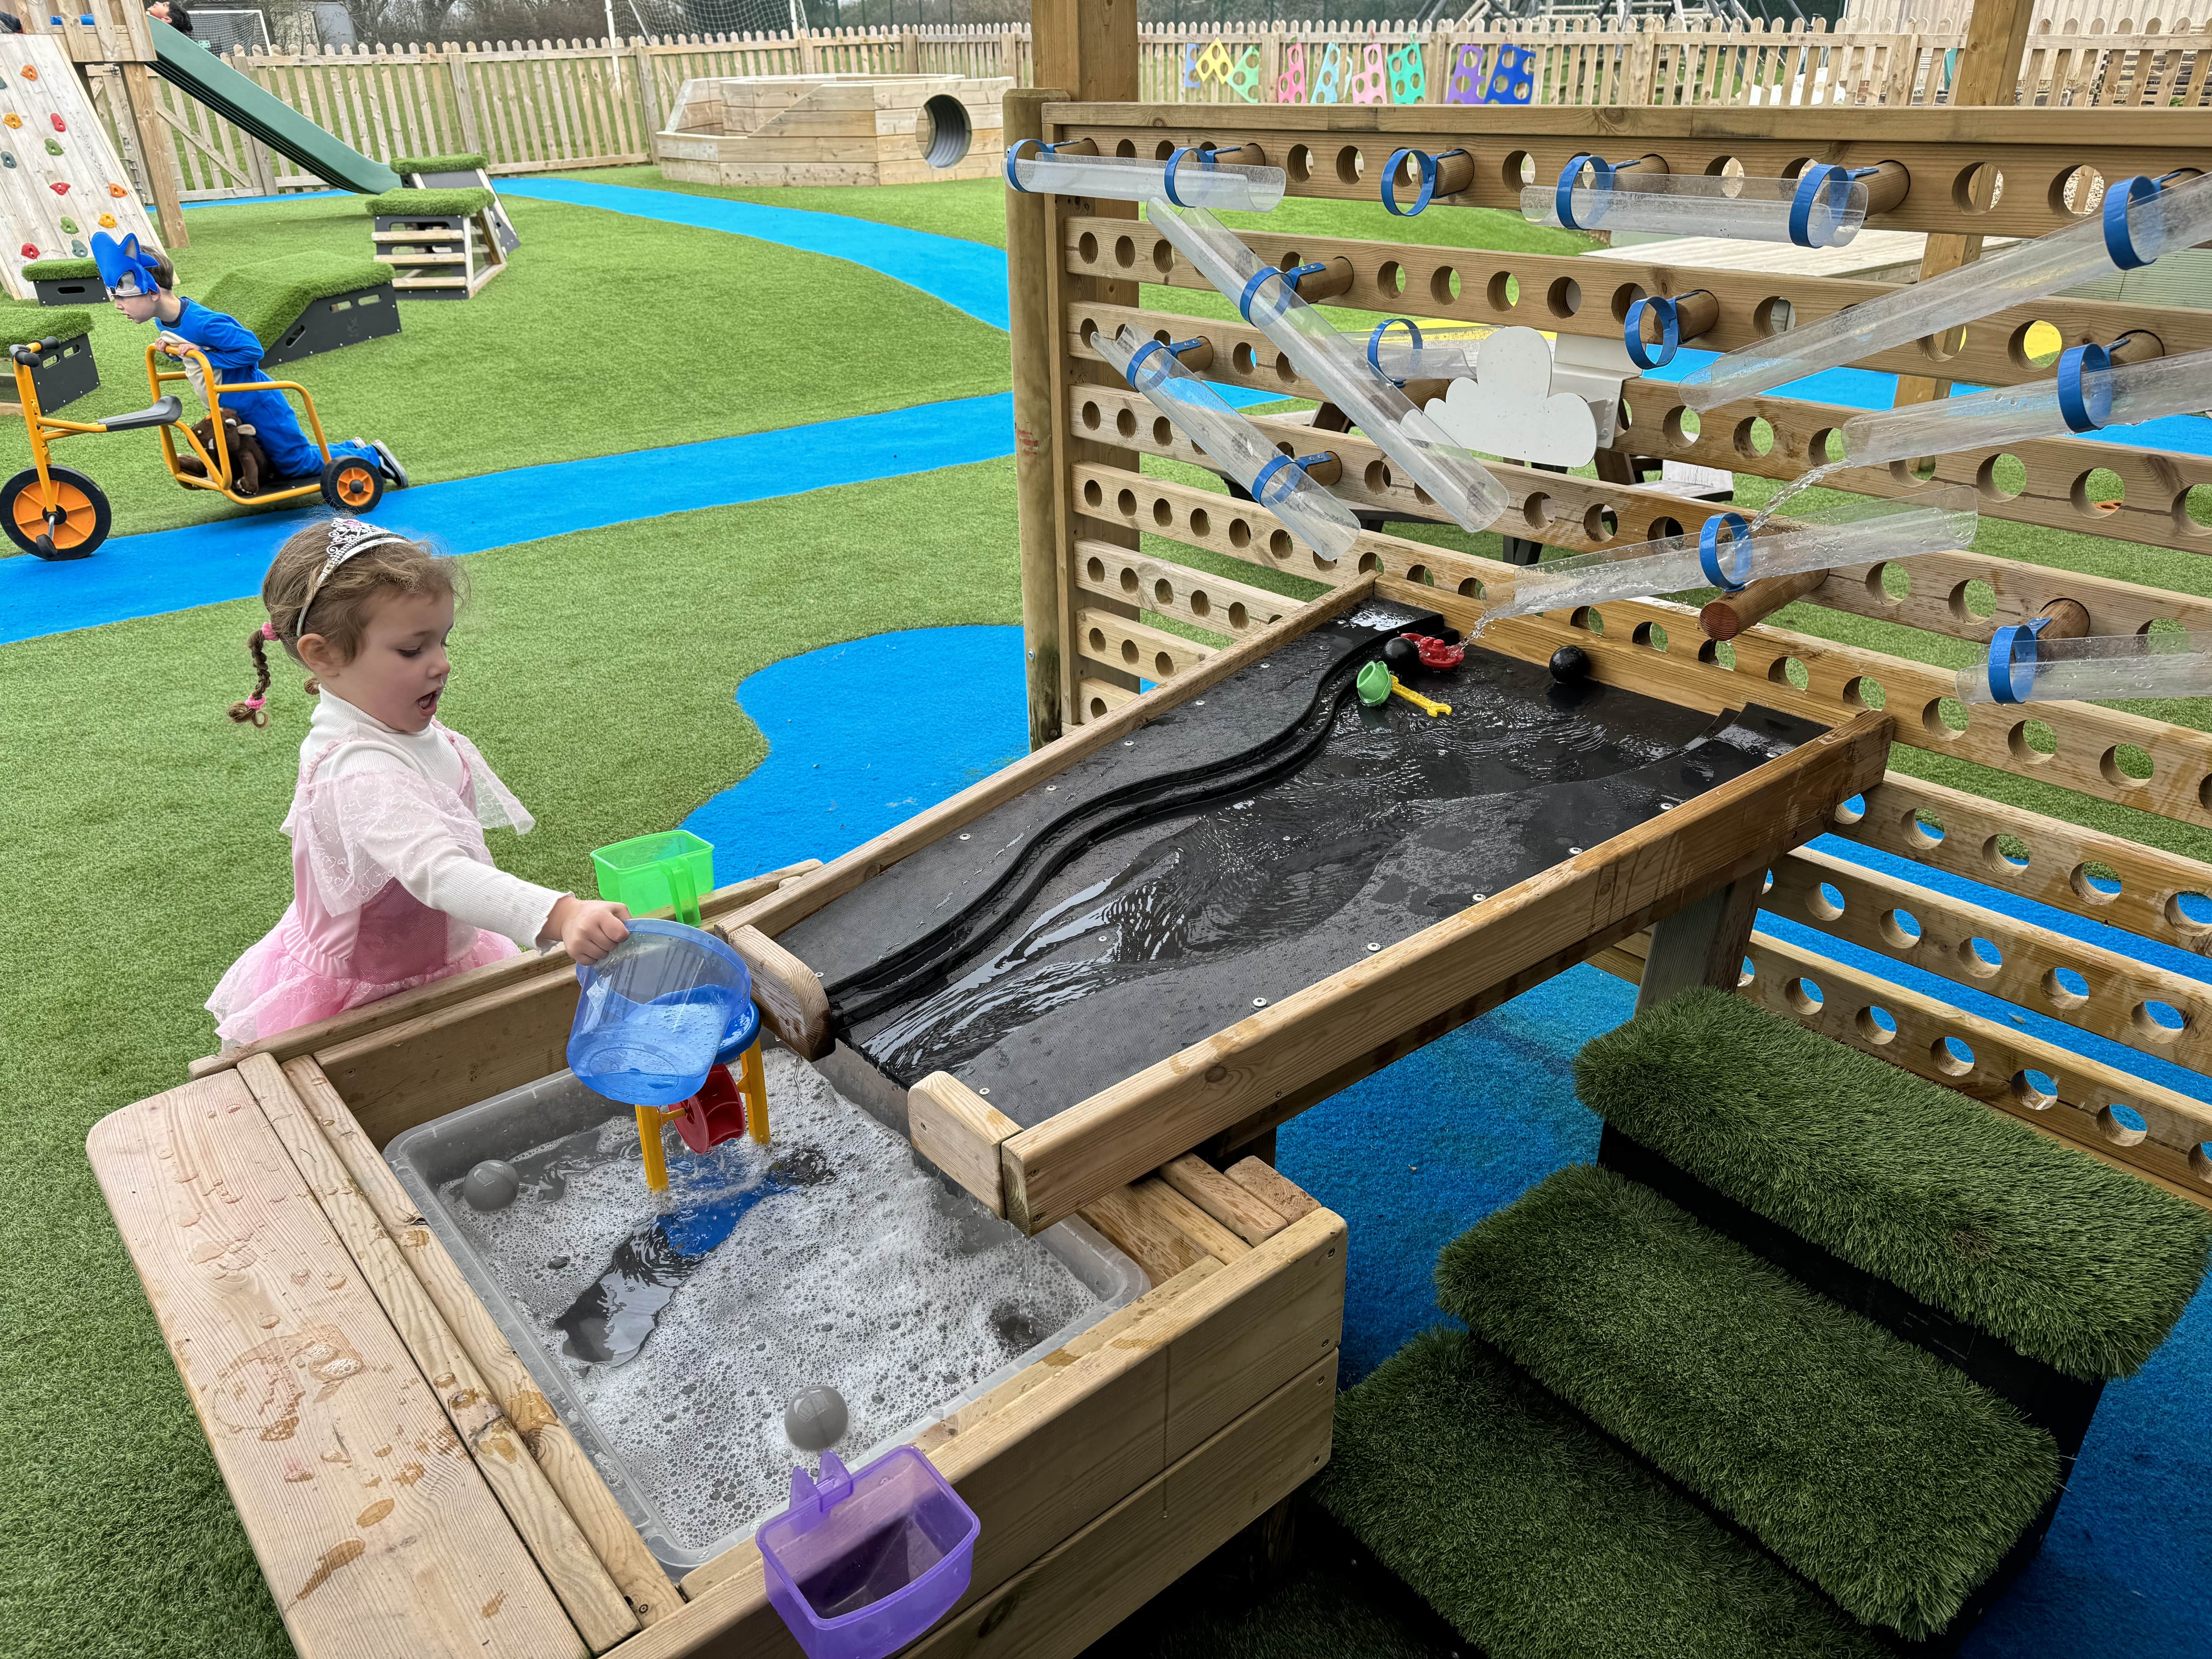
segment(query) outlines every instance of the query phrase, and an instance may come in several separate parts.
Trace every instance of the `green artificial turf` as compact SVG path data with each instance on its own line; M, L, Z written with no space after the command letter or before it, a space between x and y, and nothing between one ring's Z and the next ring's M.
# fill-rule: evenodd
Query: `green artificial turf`
M23 265L21 275L26 282L79 280L96 279L99 275L97 262L90 258L39 258Z
M1087 1649L1080 1659L1436 1659L1435 1650L1395 1608L1378 1604L1365 1582L1322 1560L1299 1565L1262 1595L1211 1601L1176 1586Z
M483 169L487 165L487 156L483 153L465 152L454 154L397 157L390 164L393 171L404 176Z
M1446 1247L1437 1263L1438 1304L1601 1427L1734 1520L1857 1618L1919 1638L1942 1631L2027 1528L2058 1484L2057 1451L2051 1436L1954 1367L1810 1290L1647 1188L1610 1170L1582 1164L1561 1170Z
M0 945L0 1204L12 1241L0 1264L0 1461L19 1472L0 1496L0 1652L254 1659L290 1652L162 1340L85 1161L84 1135L107 1112L182 1082L187 1062L214 1047L203 1000L223 969L281 915L292 887L283 818L308 710L297 668L279 669L267 732L230 723L223 711L252 684L244 639L261 611L247 600L19 643L0 650L0 701L10 710L0 745L0 912L15 919ZM580 534L471 556L444 718L475 740L539 820L532 836L490 835L501 866L549 885L592 891L591 848L672 824L759 763L767 744L732 692L754 670L811 648L894 629L1018 620L1012 467L1000 461Z
M1462 1330L1425 1331L1338 1401L1333 1455L1316 1495L1342 1525L1470 1640L1491 1655L1594 1659L1875 1659L1886 1650L1810 1587L1679 1493L1647 1467ZM1294 1639L1282 1659L1350 1659L1350 1650Z
M392 272L363 251L350 254L331 250L317 250L234 268L217 278L204 296L203 304L233 316L268 346L315 301L391 283Z
M371 216L423 218L463 216L478 212L492 200L492 191L482 186L434 189L398 188L362 200L357 210Z
M520 198L508 204L524 240L506 273L467 302L401 302L403 332L288 365L285 374L309 388L331 437L370 436L389 441L418 483L790 426L1005 390L1010 377L1004 333L909 287L844 262L718 233ZM191 210L192 246L176 254L181 292L200 298L233 270L284 257L367 258L370 232L349 197ZM166 473L151 433L63 439L56 459L91 475L112 498L118 535L248 513L209 493L182 491ZM155 333L108 307L95 314L91 337L103 385L69 411L85 421L149 404L144 354ZM693 271L709 265L745 289L744 305L678 295L641 299L638 271ZM30 464L20 422L0 423L0 477ZM805 352L775 348L775 340L805 339Z
M2015 1349L2077 1377L2130 1375L2162 1341L2199 1284L2212 1246L2212 1214L2126 1173L2086 1158L1972 1099L1713 989L1698 989L1674 998L1585 1046L1574 1064L1578 1097L1614 1126L1711 1187L1850 1262L2008 1340Z
M36 343L49 337L64 343L91 331L94 315L84 307L0 307L0 347ZM85 418L73 412L71 419Z

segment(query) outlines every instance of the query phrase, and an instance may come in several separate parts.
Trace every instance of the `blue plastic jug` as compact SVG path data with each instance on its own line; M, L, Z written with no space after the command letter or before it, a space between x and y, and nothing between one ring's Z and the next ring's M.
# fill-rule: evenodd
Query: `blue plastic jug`
M638 920L629 922L629 936L601 962L575 969L581 992L568 1047L568 1065L580 1082L607 1098L635 1106L665 1107L678 1103L699 1091L726 1039L750 1003L750 976L742 959L720 939L701 930L664 921Z

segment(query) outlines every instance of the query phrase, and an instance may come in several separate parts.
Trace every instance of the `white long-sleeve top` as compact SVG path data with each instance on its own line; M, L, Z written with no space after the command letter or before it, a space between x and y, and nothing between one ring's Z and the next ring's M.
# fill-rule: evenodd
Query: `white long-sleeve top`
M425 814L385 812L349 819L343 835L417 901L466 925L505 936L526 950L545 937L550 910L565 894L509 874L472 856L441 818ZM443 726L434 720L421 732L399 732L324 689L318 698L301 750L303 764L328 749L315 774L322 782L362 779L405 768L458 794L465 775L462 757ZM479 794L487 786L482 778L476 781Z

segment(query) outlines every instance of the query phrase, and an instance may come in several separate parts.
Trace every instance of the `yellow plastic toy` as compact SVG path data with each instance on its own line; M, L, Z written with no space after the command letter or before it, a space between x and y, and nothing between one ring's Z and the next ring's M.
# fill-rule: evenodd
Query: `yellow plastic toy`
M241 506L273 506L318 495L335 510L358 516L371 512L384 494L385 478L374 462L349 455L331 456L311 395L299 383L270 380L222 384L199 349L186 344L172 357L198 369L212 420L212 450L182 422L183 402L163 386L191 379L187 366L164 370L157 363L158 343L146 349L151 405L95 422L74 422L47 416L41 408L32 369L61 342L51 339L9 348L19 402L34 464L0 485L0 527L21 550L52 561L87 557L106 538L112 526L112 507L103 491L87 474L52 464L50 445L61 437L159 428L164 461L175 481L186 489L216 490ZM264 390L298 394L323 464L319 475L249 495L240 494L222 413L223 395ZM198 477L181 467L178 434L205 472Z
M770 1139L766 1082L757 1024L750 1041L736 1060L714 1066L696 1094L667 1109L641 1105L635 1108L647 1184L656 1194L668 1189L669 1178L661 1133L662 1125L674 1121L689 1150L698 1155L740 1133L739 1124L757 1144L766 1146Z
M1451 705L1433 701L1407 688L1393 675L1389 680L1392 692L1413 704L1432 717L1449 714L1453 712Z

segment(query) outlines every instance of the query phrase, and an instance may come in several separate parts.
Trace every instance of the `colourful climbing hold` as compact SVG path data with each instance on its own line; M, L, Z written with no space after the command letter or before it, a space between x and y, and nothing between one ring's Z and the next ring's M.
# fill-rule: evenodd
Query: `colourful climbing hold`
M111 183L108 186L108 191L111 197L118 199L125 198L127 192L121 185Z
M40 251L36 245L29 242L26 242L21 246L21 253L26 259L33 259L39 257Z
M36 67L27 64L22 66L21 72L24 78L34 82L40 78Z
M49 186L52 191L58 196L66 195L71 187L68 180L56 180L51 182Z
M89 257L88 249L82 240L73 240L70 244L71 256L81 258Z
M53 129L57 133L67 132L67 127L63 117L58 113L52 113L50 118Z
M51 155L61 155L64 152L64 146L57 140L49 137L44 143L46 152Z
M11 111L0 116L0 123L3 123L9 130L19 129L23 125L22 118Z
M117 227L118 222L114 215L111 213L102 213L98 219L98 223L102 228L112 229Z
M79 226L70 218L64 216L59 220L59 228L64 234L73 235L78 233Z
M12 152L0 151L0 166L9 169L15 169L18 164Z

